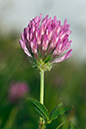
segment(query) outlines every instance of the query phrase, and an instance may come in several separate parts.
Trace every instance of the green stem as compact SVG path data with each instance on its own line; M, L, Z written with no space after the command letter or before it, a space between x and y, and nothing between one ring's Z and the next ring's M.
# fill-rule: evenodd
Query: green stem
M44 71L42 69L40 72L40 103L44 104ZM38 123L41 125L38 125L42 127L44 123L44 120L41 116L40 118L40 122Z
M40 103L42 103L43 105L44 101L44 71L41 70L40 73Z

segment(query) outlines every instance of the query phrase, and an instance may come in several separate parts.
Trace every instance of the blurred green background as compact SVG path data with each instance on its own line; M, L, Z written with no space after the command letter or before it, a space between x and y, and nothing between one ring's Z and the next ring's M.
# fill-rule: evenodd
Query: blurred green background
M81 129L86 129L86 0L81 0L77 1L73 0L72 1L66 0L63 3L63 0L36 0L36 2L33 0L23 0L25 1L17 0L13 1L11 0L5 1L7 0L0 0L0 129L37 129L38 127L39 116L36 112L33 106L27 99L29 97L39 100L40 82L40 78L39 73L31 64L28 59L27 55L24 53L19 44L20 34L23 30L23 28L27 26L29 20L38 15L39 16L42 12L43 17L48 14L52 17L56 14L57 20L61 20L61 24L67 17L68 23L70 25L72 32L70 38L72 41L72 46L73 50L72 55L69 59L55 65L50 72L45 72L45 105L49 110L50 113L60 102L63 102L64 106L73 106L73 108L62 116L61 116L45 128L48 129L55 129L61 122L65 121L65 125L60 128L63 129L70 129L70 121L74 124L76 128ZM29 89L28 93L16 102L9 100L9 93L11 85L17 83L26 83Z

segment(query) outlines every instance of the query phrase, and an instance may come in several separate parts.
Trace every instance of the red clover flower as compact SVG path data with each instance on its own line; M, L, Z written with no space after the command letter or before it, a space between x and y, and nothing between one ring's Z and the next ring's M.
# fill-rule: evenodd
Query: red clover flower
M41 22L42 15L38 16L40 17L37 16L29 22L28 27L24 28L24 32L22 33L21 34L21 40L19 40L19 42L24 51L28 56L31 62L40 70L46 71L51 69L53 64L56 63L61 62L66 59L68 59L71 55L71 53L72 49L70 49L72 41L68 38L71 33L70 29L70 25L68 24L67 23L67 19L65 20L63 26L59 20L58 22L55 15L53 19L47 15L46 16Z
M39 124L39 129L44 129L45 127L45 123L49 124L50 122L58 117L58 115L56 117L56 113L57 114L61 113L70 109L70 107L68 108L59 108L60 107L62 106L62 103L58 105L58 108L59 109L55 108L51 113L49 117L49 114L47 108L45 108L44 103L44 71L49 70L51 70L52 66L56 63L64 61L64 60L69 58L71 55L71 50L72 52L71 45L72 40L69 40L69 36L71 33L69 24L67 24L67 19L65 20L63 25L61 25L61 21L57 21L57 19L55 15L53 19L50 17L49 19L49 15L45 15L47 16L41 20L42 19L42 15L38 16L40 17L37 16L29 22L28 27L24 28L24 32L22 33L21 34L21 40L19 40L19 42L24 51L28 56L30 60L36 68L37 67L40 71L40 102L34 99L28 98L32 103L37 110L35 110L39 113L40 117ZM62 124L61 122L60 126ZM56 112L53 112L54 111Z

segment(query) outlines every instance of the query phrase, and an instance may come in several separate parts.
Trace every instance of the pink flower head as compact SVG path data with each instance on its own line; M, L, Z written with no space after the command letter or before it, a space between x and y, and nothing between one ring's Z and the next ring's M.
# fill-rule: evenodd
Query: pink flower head
M25 94L29 92L29 89L27 84L23 82L19 82L17 83L11 84L9 91L9 98L11 102L17 101L22 98L23 98Z
M66 59L68 59L71 55L71 53L72 49L70 49L72 41L68 38L71 32L69 28L71 27L69 26L71 25L67 24L67 20L65 20L63 26L59 20L58 22L55 15L53 19L47 15L41 22L41 19L42 15L38 16L40 17L37 16L29 22L28 27L24 28L24 32L22 33L21 34L21 40L19 40L19 42L24 51L28 56L31 61L40 69L44 70L51 69L52 64L56 63L61 62Z

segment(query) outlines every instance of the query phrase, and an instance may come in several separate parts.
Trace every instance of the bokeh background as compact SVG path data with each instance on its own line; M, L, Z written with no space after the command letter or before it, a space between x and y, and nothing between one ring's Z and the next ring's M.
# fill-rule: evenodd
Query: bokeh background
M60 129L70 129L69 123L72 122L76 128L81 129L86 129L86 0L28 0L23 1L19 0L12 1L14 0L0 0L0 129L38 129L38 123L39 117L32 105L26 98L31 97L39 100L40 81L39 80L39 72L32 66L27 57L19 45L20 34L23 30L23 28L27 26L29 22L29 20L42 13L44 18L48 13L52 17L56 16L58 20L61 20L62 25L66 18L71 26L72 33L69 38L72 40L72 46L73 50L71 58L65 61L54 66L50 72L45 72L45 104L49 111L50 112L57 105L61 102L63 102L65 106L73 106L73 109L68 112L63 116L61 116L53 122L46 128L51 129L55 129L58 124L65 120L64 126ZM21 96L18 95L21 94Z

